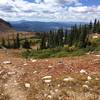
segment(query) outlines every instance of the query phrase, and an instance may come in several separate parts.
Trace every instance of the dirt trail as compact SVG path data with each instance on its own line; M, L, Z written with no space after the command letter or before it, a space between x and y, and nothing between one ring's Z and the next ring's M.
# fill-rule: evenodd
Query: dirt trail
M9 96L10 100L27 100L26 97L25 91L22 90L17 81L17 78L21 76L19 75L21 75L23 71L16 68L15 67L15 66L10 67L12 66L7 66L8 74L9 75L11 76L9 77L7 83L5 85L5 94L7 94Z
M86 55L78 57L68 57L60 58L40 59L31 59L29 60L23 59L20 57L10 55L11 52L8 53L10 54L6 54L4 51L0 51L0 100L51 100L55 100L55 98L59 98L56 100L76 100L75 98L81 98L81 99L76 99L78 100L82 100L81 94L82 94L83 98L88 98L83 100L89 100L88 97L89 95L91 100L100 100L100 55L95 55L97 54L91 55ZM68 78L70 78L74 80L71 82L66 82L62 80L67 78L68 81ZM48 77L46 76L51 76L51 78L48 78L44 80L43 77ZM86 88L88 92L84 91L84 87ZM94 97L94 91L96 91L95 95L95 99L93 99ZM5 89L4 90L2 93L1 88ZM86 96L83 96L85 93L86 93ZM51 82L47 84L46 82ZM6 62L7 64L3 63ZM67 90L72 90L70 91ZM4 96L9 96L7 97ZM98 99L97 97L98 95Z

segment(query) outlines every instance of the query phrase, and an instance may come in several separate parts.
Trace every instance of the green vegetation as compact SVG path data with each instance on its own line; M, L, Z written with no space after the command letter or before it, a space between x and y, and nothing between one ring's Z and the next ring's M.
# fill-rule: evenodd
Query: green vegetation
M48 33L44 33L40 34L40 40L41 38L40 44L40 48L37 50L27 50L23 51L22 56L26 57L27 58L31 58L29 57L36 58L41 58L58 57L75 56L79 56L85 54L89 52L89 53L92 52L99 52L100 50L100 38L93 39L92 37L93 33L92 35L93 32L100 33L99 29L100 27L100 23L96 19L94 23L90 22L90 24L77 26L77 25L71 27L71 30L66 30L66 31L62 29L59 29L55 31L51 31Z
M88 52L99 52L100 50L100 38L95 38L94 40L93 36L94 34L92 33L100 33L100 23L99 21L95 19L94 23L90 22L89 24L81 25L77 26L77 25L72 26L70 30L66 29L67 30L60 29L52 31L45 33L39 33L34 36L30 37L26 37L24 34L24 37L19 34L16 35L11 39L9 35L6 39L4 38L1 39L0 48L4 47L10 49L17 49L21 48L22 50L25 49L27 49L26 50L22 52L22 56L27 58L31 57L36 58L42 58L57 57L74 56L79 56L84 54Z
M94 51L95 53L100 51L100 46L98 46L95 48L91 46L87 47L89 48L85 48L79 49L81 48L75 48L74 50L72 49L73 47L66 48L62 48L48 49L39 50L35 50L29 49L31 50L27 49L29 50L25 50L22 52L22 56L26 58L35 58L35 59L39 58L43 59L44 58L59 57L63 57L76 56L80 56L86 54L86 53Z

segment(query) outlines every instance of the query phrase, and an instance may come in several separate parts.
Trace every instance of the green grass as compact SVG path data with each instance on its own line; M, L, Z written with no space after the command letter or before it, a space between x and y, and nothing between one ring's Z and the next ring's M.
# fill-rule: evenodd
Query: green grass
M76 56L79 56L84 55L87 51L84 49L79 49L72 51L68 51L62 48L63 49L52 49L38 50L39 51L35 50L26 50L22 52L22 56L26 58L35 58L36 59L41 58L41 59L45 58L58 57L60 58L61 57Z
M92 45L90 46L85 47L87 48L81 48L81 49L77 47L74 46L70 47L66 46L68 47L65 46L62 48L46 49L42 50L36 50L30 49L32 50L26 50L22 51L22 56L26 58L33 58L38 59L38 58L42 59L45 58L58 57L58 58L63 57L78 56L80 56L86 54L86 53L92 51L90 52L94 51L96 53L100 53L100 39L98 38L99 39L95 39L92 41ZM38 41L40 40L35 38L34 42L36 43L40 42Z

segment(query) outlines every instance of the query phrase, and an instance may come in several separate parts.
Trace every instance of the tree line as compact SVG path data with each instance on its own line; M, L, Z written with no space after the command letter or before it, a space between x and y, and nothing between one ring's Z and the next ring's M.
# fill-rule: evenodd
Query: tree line
M81 25L82 24L78 25L74 25L70 27L72 28L68 29L61 29L55 30L48 32L44 33L40 33L36 34L40 37L41 40L40 45L40 49L56 48L60 47L64 47L64 45L73 46L79 47L82 48L87 48L85 47L91 45L91 43L89 37L92 33L99 33L100 35L100 24L99 20L95 19L95 20L93 23L92 20L89 24ZM9 35L8 38L4 39L6 38L2 38L1 41L1 47L4 47L9 49L11 48L16 49L23 48L30 49L31 47L31 43L28 38L25 37L23 41L23 43L21 43L21 40L19 34L16 34L16 37L15 34L11 40Z
M8 49L16 49L23 48L30 49L31 47L31 42L25 37L23 41L23 43L21 43L21 40L19 34L17 33L15 37L15 33L12 37L13 37L11 40L9 34L7 38L2 38L1 41L1 48L4 47Z
M65 29L67 30L59 29L55 31L51 31L43 34L41 34L41 39L40 48L43 49L52 48L63 47L64 45L73 46L73 45L80 48L86 48L86 47L91 45L90 39L89 38L92 33L96 33L100 34L100 24L99 20L95 19L95 20L93 23L92 20L89 24L81 25L82 24L78 25L71 26L71 29Z

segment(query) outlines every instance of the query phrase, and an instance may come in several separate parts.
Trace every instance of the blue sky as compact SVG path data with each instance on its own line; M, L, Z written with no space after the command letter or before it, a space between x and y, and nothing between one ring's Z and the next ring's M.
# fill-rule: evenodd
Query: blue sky
M9 21L25 20L40 21L59 21L63 22L72 21L76 22L77 21L88 21L96 19L94 18L100 19L100 0L0 0L0 18L2 18Z

